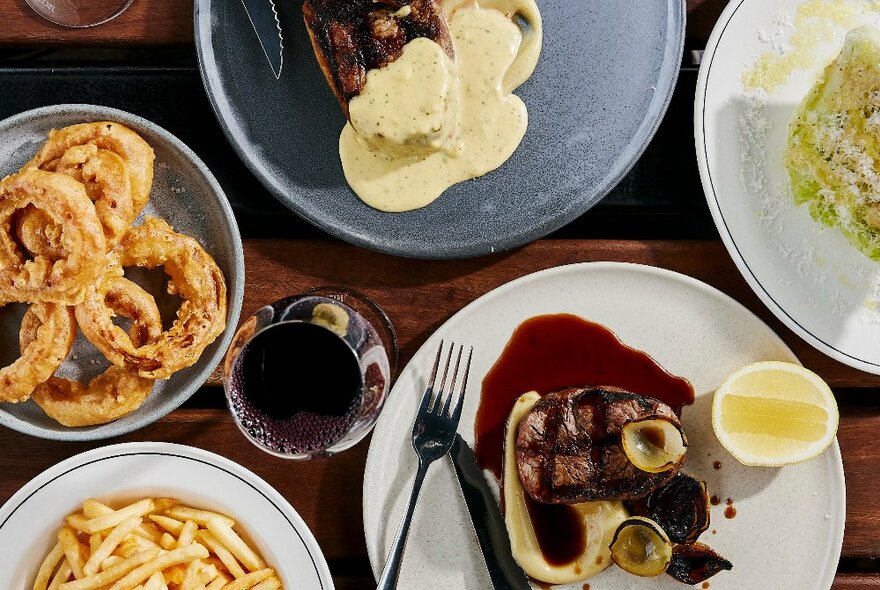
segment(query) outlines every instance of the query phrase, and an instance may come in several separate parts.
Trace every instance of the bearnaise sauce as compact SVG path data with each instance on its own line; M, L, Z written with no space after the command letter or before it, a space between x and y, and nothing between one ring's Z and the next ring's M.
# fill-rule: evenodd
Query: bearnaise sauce
M350 122L343 128L338 145L346 180L357 195L369 205L383 211L398 212L425 207L454 184L483 175L501 166L519 146L529 122L525 103L511 93L532 74L540 54L542 34L540 13L534 0L447 0L444 4L457 57L453 61L437 43L422 37L408 42L399 58L384 68L369 71L363 91L349 102Z

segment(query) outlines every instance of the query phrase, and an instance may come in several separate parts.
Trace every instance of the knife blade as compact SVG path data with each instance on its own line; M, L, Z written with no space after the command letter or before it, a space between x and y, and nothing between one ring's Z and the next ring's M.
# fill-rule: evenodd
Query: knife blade
M276 79L280 79L281 72L283 65L283 38L281 26L277 11L273 0L242 0L245 10L257 36L262 49L268 60Z
M472 450L459 434L457 433L449 454L468 508L494 589L507 590L531 590L531 586L526 575L513 558L509 538L500 509L476 461Z

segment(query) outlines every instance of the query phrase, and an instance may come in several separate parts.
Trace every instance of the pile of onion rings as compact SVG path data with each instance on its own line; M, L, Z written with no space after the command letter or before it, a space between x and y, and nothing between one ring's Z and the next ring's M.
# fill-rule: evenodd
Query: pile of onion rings
M108 423L138 409L151 393L156 379L167 379L180 370L192 366L226 327L227 305L225 277L213 258L191 237L175 232L167 222L151 216L134 226L147 203L152 189L154 154L148 143L131 129L114 122L83 123L51 132L47 141L20 171L0 180L0 307L12 302L29 304L19 330L20 358L0 370L0 402L20 402L32 398L47 415L66 427L82 427ZM73 349L77 328L110 361L110 367L86 384L55 375ZM122 275L126 267L162 268L168 276L168 293L180 295L182 303L167 331L153 296ZM113 321L118 315L131 321L127 332Z

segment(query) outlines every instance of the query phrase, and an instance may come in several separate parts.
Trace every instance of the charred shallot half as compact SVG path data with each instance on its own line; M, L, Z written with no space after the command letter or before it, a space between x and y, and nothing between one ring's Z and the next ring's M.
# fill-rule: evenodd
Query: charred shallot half
M624 425L621 432L622 446L629 460L638 468L649 473L658 473L675 469L683 463L687 447L687 440L680 424L662 416L634 420Z
M672 560L666 572L677 580L686 584L698 584L708 579L721 571L732 570L732 563L719 555L705 544L699 543L678 545L673 548L672 555Z
M628 502L627 507L633 515L648 517L659 524L674 543L694 543L709 526L710 520L710 502L705 483L683 473L679 474L665 485L652 492L642 499Z
M632 517L623 522L618 528L610 546L612 561L627 572L640 576L647 577L657 576L665 572L671 563L673 552L673 545L664 531L655 521L642 517Z

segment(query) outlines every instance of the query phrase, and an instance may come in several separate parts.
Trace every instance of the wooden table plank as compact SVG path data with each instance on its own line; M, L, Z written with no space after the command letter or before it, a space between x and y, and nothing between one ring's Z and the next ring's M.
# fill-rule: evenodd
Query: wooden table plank
M4 17L4 27L0 28L0 46L118 46L187 46L193 43L193 2L184 0L135 0L128 11L110 23L89 29L68 29L51 24L34 13L24 0L0 0L0 12ZM727 0L688 0L688 42L690 46L702 47Z
M365 292L387 311L399 335L402 362L406 362L433 331L454 313L483 294L505 283L535 271L570 263L590 261L615 261L641 263L669 269L697 278L732 296L754 312L782 337L804 364L819 374L834 387L880 387L880 378L848 367L817 351L777 320L751 290L735 266L720 241L561 240L543 240L510 252L477 259L454 261L422 261L399 258L362 250L346 244L321 240L247 240L245 246L246 286L242 317L246 318L262 306L279 298L321 285L345 285ZM212 382L218 383L216 373Z
M72 29L54 25L38 15L22 0L0 0L0 12L4 19L4 26L0 28L0 46L13 47L59 46L114 46L118 47L151 46L188 46L193 44L193 2L186 0L135 0L128 10L113 21L97 27L82 29Z

